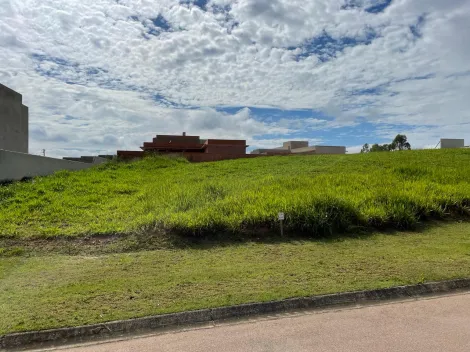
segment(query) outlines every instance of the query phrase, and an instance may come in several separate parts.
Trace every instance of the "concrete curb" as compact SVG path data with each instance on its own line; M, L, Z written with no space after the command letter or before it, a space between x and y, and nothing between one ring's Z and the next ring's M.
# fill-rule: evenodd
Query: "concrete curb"
M347 305L372 301L378 301L423 296L433 294L450 292L463 289L470 289L470 278L453 280L387 288L383 289L340 293L316 296L287 299L283 300L258 303L254 303L168 314L82 326L11 334L0 336L0 347L6 349L17 348L25 348L32 345L37 346L44 343L64 343L72 341L81 341L95 337L105 337L146 330L152 330L165 327L192 324L224 319L271 313L276 313L301 309L324 308L339 305Z

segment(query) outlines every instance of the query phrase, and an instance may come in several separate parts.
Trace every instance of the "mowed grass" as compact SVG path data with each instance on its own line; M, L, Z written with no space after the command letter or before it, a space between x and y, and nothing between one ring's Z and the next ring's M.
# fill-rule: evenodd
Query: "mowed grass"
M308 240L274 243L245 242L237 245L192 247L184 249L162 250L92 256L71 256L59 255L0 257L0 335L12 332L78 325L171 312L293 297L345 291L388 287L397 285L470 276L470 223L454 223L441 223L419 232L399 232L395 234L374 234L357 238L342 237L328 240Z
M53 176L36 178L31 182L24 182L0 187L0 237L21 238L133 233L168 231L194 235L209 235L217 233L235 233L275 229L278 225L277 214L282 211L286 214L285 226L287 233L305 234L311 237L324 236L335 232L350 231L360 228L384 228L411 229L420 221L468 214L470 203L470 149L432 150L344 155L269 157L197 164L192 164L180 159L151 158L131 163L111 163L78 172L60 172Z

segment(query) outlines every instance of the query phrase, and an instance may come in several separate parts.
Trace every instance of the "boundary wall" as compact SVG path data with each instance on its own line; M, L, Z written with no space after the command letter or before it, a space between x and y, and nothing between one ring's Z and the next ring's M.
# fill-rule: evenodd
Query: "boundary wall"
M57 171L64 170L72 171L86 169L109 160L95 156L93 163L85 163L47 157L10 151L0 149L0 182L20 180L31 177L38 176L44 176L52 174Z

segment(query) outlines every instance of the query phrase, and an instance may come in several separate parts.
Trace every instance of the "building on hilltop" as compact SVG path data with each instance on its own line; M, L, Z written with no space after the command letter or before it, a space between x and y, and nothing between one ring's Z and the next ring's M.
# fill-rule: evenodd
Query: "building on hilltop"
M157 135L152 142L144 142L141 148L144 151L149 151L163 153L187 152L198 153L211 153L231 155L234 154L246 154L246 148L248 147L245 140L205 139L207 140L203 140L198 136L188 136L183 132L183 136L175 135Z
M198 136L188 136L184 131L182 135L157 135L152 142L143 142L142 151L126 151L120 150L116 152L119 159L131 159L140 158L147 154L153 153L163 155L179 155L184 157L193 162L216 161L229 159L248 158L275 155L310 154L346 154L346 147L330 146L308 146L308 141L290 141L283 143L283 147L268 149L257 149L251 152L251 154L246 154L246 140L206 139L202 139Z
M464 139L447 139L441 138L439 143L441 149L458 148L464 148L465 146Z
M22 104L22 95L11 89L1 84L0 85L0 149L16 152L24 153L28 153L28 134L29 136L28 119L29 111L28 107Z
M153 153L163 155L180 155L186 158L190 161L198 162L207 161L214 161L250 157L246 152L246 140L207 139L202 139L198 136L188 136L184 131L182 135L157 135L152 142L143 142L142 151L127 151L117 150L117 156L121 159L129 159L140 158L146 154Z
M342 146L309 146L308 141L287 141L289 142L284 142L282 147L273 148L267 149L257 149L252 151L251 154L258 155L276 155L299 154L346 154L346 147Z

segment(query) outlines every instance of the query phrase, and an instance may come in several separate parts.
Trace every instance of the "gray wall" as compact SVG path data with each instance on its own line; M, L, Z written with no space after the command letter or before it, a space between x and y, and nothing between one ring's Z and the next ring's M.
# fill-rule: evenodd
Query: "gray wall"
M52 174L57 171L64 170L79 170L89 168L95 165L108 161L107 159L96 157L93 163L84 163L46 157L4 150L0 150L0 181L5 181L20 180L25 177L44 176Z
M315 146L315 150L316 154L346 154L346 147L344 146Z
M290 151L295 154L303 154L301 153L310 154L346 154L346 147L342 146L311 146L309 147L293 149Z
M314 146L310 146L306 147L303 147L292 149L291 150L292 153L295 154L312 154L316 153L315 148Z
M464 139L441 139L441 148L445 148L443 149L450 148L463 148L464 146Z
M28 108L22 104L22 95L5 86L0 83L0 149L15 151L24 153L28 153Z
M290 149L307 148L309 145L308 141L289 141L283 143L283 148Z
M290 154L290 150L282 148L267 148L263 149L256 149L252 151L251 150L251 154L277 154L281 155Z

